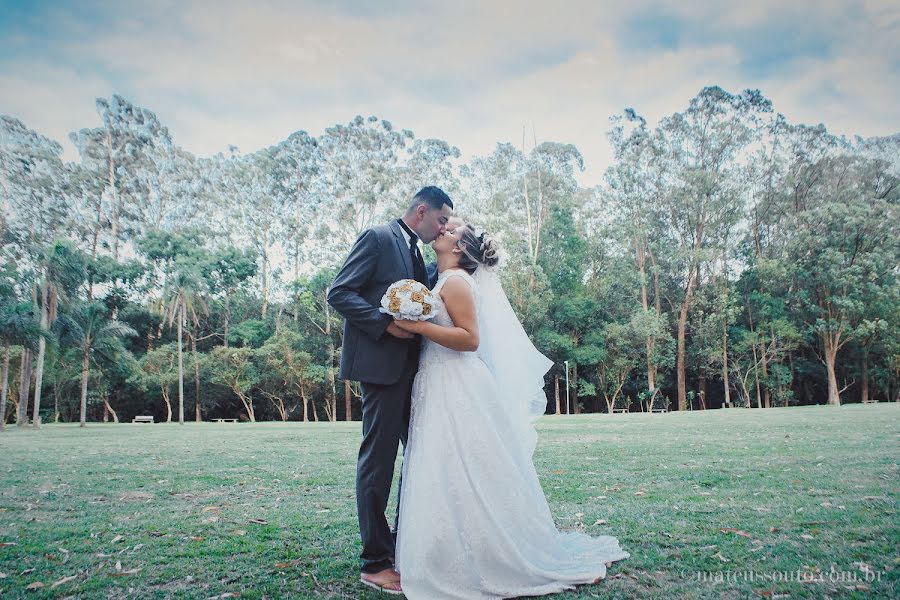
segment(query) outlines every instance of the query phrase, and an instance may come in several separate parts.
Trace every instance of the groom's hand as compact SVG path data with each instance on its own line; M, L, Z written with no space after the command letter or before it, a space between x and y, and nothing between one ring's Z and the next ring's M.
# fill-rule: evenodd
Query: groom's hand
M395 337L401 339L411 339L415 336L411 333L404 330L397 326L396 322L392 322L386 327L386 332Z

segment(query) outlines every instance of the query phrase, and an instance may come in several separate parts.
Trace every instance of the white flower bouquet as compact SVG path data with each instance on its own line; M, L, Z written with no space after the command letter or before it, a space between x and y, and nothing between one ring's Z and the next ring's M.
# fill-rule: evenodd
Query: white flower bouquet
M388 288L381 301L380 312L390 315L397 319L423 321L435 317L435 311L432 292L426 286L415 280L409 279L403 279L392 284Z

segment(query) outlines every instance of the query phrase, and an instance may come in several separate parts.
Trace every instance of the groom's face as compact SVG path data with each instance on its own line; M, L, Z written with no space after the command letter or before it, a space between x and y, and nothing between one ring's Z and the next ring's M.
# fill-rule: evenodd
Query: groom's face
M446 205L442 205L440 210L427 207L427 205L421 205L418 210L424 210L418 233L423 243L430 243L446 230L447 223L451 216L451 209Z

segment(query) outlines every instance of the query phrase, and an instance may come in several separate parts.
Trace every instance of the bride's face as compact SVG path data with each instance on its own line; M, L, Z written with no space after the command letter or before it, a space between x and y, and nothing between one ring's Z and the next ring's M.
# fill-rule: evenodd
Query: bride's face
M466 225L461 219L455 218L451 218L448 222L445 231L436 238L432 244L435 253L439 255L446 253L461 252L458 247L458 243L461 237L463 229Z

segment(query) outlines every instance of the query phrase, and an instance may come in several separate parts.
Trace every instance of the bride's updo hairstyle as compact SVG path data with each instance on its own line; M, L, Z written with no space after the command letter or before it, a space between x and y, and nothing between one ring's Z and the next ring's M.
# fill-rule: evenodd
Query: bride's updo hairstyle
M481 265L489 267L496 265L499 260L499 248L491 236L482 230L477 230L470 224L465 225L457 245L462 251L462 255L458 266L471 274Z

